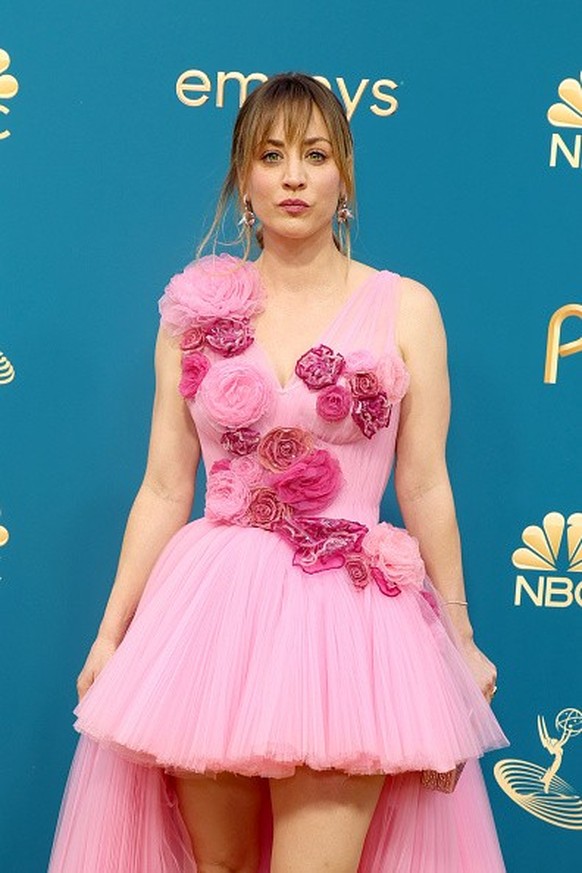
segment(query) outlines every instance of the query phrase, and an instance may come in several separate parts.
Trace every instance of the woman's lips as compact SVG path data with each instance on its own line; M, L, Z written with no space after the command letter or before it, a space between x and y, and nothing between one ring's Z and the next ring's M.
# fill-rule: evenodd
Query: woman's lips
M278 205L289 214L300 214L310 207L306 202L296 199L289 199L282 202Z

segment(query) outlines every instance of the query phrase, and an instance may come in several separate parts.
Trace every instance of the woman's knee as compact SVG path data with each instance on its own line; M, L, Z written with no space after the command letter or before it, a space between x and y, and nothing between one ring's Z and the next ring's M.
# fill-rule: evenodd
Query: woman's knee
M257 873L260 853L259 833L260 811L262 799L259 780L224 772L213 777L175 778L175 786L182 817L189 833L198 873Z

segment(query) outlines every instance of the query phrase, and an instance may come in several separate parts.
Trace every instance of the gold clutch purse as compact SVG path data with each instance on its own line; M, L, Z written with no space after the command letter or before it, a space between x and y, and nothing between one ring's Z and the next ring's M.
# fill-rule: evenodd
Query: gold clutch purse
M439 772L435 770L423 770L421 773L421 783L423 787L433 790L449 793L453 792L457 784L465 765L465 761L457 765L455 769L445 772Z

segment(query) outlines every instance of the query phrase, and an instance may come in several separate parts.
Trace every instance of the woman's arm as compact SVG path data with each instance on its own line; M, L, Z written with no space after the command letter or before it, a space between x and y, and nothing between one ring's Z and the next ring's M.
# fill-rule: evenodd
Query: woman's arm
M174 533L188 521L192 509L196 473L200 455L200 445L194 423L177 388L181 370L181 351L164 329L160 328L156 342L155 355L156 388L154 397L151 430L145 474L129 514L114 582L96 639L77 681L79 696L84 694L122 639L134 614L148 577L159 554Z
M438 305L432 293L423 285L411 279L403 279L396 339L411 376L409 391L402 401L400 421L396 447L395 490L406 529L418 539L428 575L445 601L466 601L462 564L461 544L453 496L446 463L446 445L450 416L450 397L446 336ZM495 681L495 668L473 644L473 631L467 607L458 603L449 603L446 609L459 634L473 671L485 694L490 693Z

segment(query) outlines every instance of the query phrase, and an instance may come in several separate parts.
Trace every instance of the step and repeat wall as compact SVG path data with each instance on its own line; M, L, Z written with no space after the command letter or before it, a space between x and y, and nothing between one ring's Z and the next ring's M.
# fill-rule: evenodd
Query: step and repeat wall
M296 68L322 77L344 103L352 123L358 155L354 257L420 280L439 301L448 336L453 403L448 456L462 538L466 582L477 641L500 669L494 708L512 744L482 760L509 873L538 873L578 869L582 863L582 687L579 650L582 609L582 402L582 265L580 253L582 178L582 7L578 1L418 2L257 4L169 2L15 4L0 17L0 284L0 467L0 668L2 672L0 862L3 873L38 873L45 868L61 796L76 738L72 726L76 676L91 643L113 578L128 510L144 471L153 388L153 347L158 324L157 301L171 275L184 267L209 224L227 160L232 121L245 95L269 74ZM382 517L401 523L391 484L382 505ZM201 514L204 473L200 470L194 515ZM237 235L234 221L224 227L225 239Z

